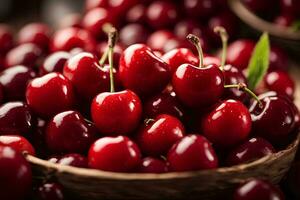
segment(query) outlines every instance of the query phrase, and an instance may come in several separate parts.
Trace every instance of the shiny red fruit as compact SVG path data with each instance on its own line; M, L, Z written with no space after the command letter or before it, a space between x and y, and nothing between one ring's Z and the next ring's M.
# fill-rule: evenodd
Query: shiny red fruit
M138 172L143 173L164 173L168 172L168 167L166 161L164 161L160 159L149 157L147 157L143 159L140 166L138 170Z
M106 8L108 5L108 0L86 0L85 3L85 8L87 11L93 9L93 8L102 7Z
M173 33L171 31L165 30L158 30L154 32L148 37L147 44L153 51L159 51L163 52L165 45L168 41L170 39L175 37Z
M92 168L106 171L121 172L132 172L136 170L139 166L141 162L141 154L136 144L128 138L124 136L118 136L116 137L104 137L96 141L91 147L88 154L89 167Z
M28 104L32 110L40 116L48 118L53 116L58 113L70 109L74 104L75 99L74 98L73 87L70 81L63 76L62 74L53 72L38 78L33 79L27 86L26 95L26 99Z
M214 56L208 55L204 55L203 62L203 63L205 66L212 65L221 66L221 62L220 58Z
M38 188L38 195L39 200L64 200L65 198L63 192L63 188L60 184L56 183L46 183L42 185Z
M218 147L225 148L229 148L234 146L245 140L249 136L251 129L251 116L248 108L244 106L241 102L233 100L226 100L216 105L214 109L205 116L202 122L202 129L203 133L212 143Z
M146 43L147 39L149 34L147 29L143 26L139 24L135 23L131 23L133 24L128 24L121 29L119 35L120 41L123 45L127 47L134 44L139 43Z
M162 60L156 56L150 48L145 45L141 44L132 45L126 49L120 59L120 63L119 72L121 81L123 84L123 86L135 92L142 97L150 96L157 93L162 91L168 83L170 79L170 73L168 65Z
M0 55L5 55L9 50L13 48L14 42L13 36L11 28L7 25L3 24L0 24Z
M67 52L63 51L60 51L53 53L46 57L42 65L39 69L39 73L41 76L53 72L59 72L61 73L66 62L70 57L71 59L71 54Z
M64 155L57 160L56 163L63 165L71 166L75 167L84 168L88 168L88 162L87 158L79 154L73 153L72 154L68 154Z
M269 71L279 70L283 71L287 71L289 66L289 59L287 53L282 49L276 46L272 46L271 49L269 59Z
M297 0L280 0L280 7L282 12L285 13L290 14L294 16L300 16L300 2Z
M0 138L0 145L4 146L8 146L17 151L21 153L25 152L31 155L35 156L35 150L34 148L27 139L21 136L17 135L1 135Z
M203 34L201 30L202 27L195 21L190 19L186 20L183 20L177 23L174 28L174 32L177 37L181 39L186 39L186 37L188 34L192 34L197 36L201 38L202 34Z
M204 137L200 135L192 134L186 136L176 143L171 149L168 154L167 159L169 163L169 167L170 171L192 171L208 169L213 169L218 167L218 159L209 141Z

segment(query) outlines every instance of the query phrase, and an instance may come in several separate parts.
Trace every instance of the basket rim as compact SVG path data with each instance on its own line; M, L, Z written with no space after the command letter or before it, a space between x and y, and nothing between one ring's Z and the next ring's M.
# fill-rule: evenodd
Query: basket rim
M252 28L256 30L258 30L262 32L267 32L273 36L284 39L300 41L300 31L295 31L290 28L279 26L263 19L254 14L253 12L246 8L246 6L239 0L228 0L229 4L229 6L231 9L241 20Z
M31 164L41 166L48 170L52 173L60 173L64 174L75 175L87 178L98 178L110 180L146 180L164 180L175 179L190 178L192 177L206 175L210 173L213 173L221 175L230 172L243 171L247 169L252 168L263 163L281 158L282 157L298 148L299 143L300 139L300 130L296 138L284 149L256 160L249 163L242 164L229 167L222 167L214 169L193 171L187 172L171 172L159 174L149 173L124 173L104 171L95 169L80 168L58 164L47 161L28 154L24 156Z

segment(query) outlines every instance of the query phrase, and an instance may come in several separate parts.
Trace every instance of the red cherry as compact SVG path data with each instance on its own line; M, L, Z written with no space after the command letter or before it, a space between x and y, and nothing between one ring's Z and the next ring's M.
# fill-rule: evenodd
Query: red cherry
M285 13L290 14L294 16L300 16L300 2L296 0L280 0L280 6L282 13Z
M155 50L163 52L165 44L166 44L168 40L175 37L173 33L167 30L159 30L154 32L148 37L147 44L152 50L157 51Z
M168 152L172 145L181 139L185 134L184 126L178 119L172 116L163 114L156 117L153 121L151 120L140 128L137 135L137 139L139 146L144 154L152 156L157 156L164 155Z
M43 117L51 117L58 113L69 109L73 106L74 102L74 98L73 89L71 82L62 75L63 74L53 72L38 78L33 79L27 86L26 94L26 98L28 105L32 108L34 112Z
M141 154L136 144L128 138L124 136L119 136L117 137L104 137L96 141L91 147L88 154L89 167L92 168L106 171L121 172L131 172L135 170L139 166L141 162Z
M141 1L135 0L117 0L119 1L112 0L108 0L108 4L109 8L112 12L113 13L118 13L117 17L116 15L116 20L118 19L120 22L120 16L121 18L121 19L125 16L129 9L136 5L136 4L140 2Z
M66 165L75 167L84 168L88 168L88 162L87 158L79 154L73 153L71 154L67 154L59 158L56 162L57 163L62 165Z
M0 145L4 146L8 146L21 153L25 152L34 156L35 154L35 150L28 140L21 136L17 135L1 135L0 138Z
M270 182L258 179L254 179L247 181L237 188L234 194L233 200L253 200L257 199L272 200L283 200L285 199L282 192L275 186L270 183Z
M63 51L59 51L49 55L44 61L42 65L39 69L39 73L40 75L44 75L53 72L62 72L63 70L63 68L66 62L71 56L71 54L67 52Z
M113 59L114 66L117 70L119 68L119 64L120 58L124 50L124 48L121 44L117 44L114 46L114 50ZM97 50L96 48L97 55L103 55L108 49L108 47L107 42L102 42L97 45ZM104 63L108 64L108 58L107 61Z
M269 71L279 70L286 71L288 70L289 63L288 62L288 56L285 51L284 51L278 47L274 46L271 47L271 48L269 60Z
M218 58L214 56L206 55L204 55L203 62L203 63L205 66L212 65L221 66L221 60Z
M8 25L4 24L0 24L0 53L1 55L5 55L9 50L13 48L14 43L13 36L11 29Z
M218 104L217 104L213 110L205 116L202 122L203 133L212 143L218 147L224 148L228 148L238 144L243 141L249 136L251 129L251 116L248 110L241 102L233 100L226 100Z
M18 38L18 42L19 44L30 43L36 44L38 46L42 49L46 51L48 50L50 38L50 29L46 24L40 23L31 23L26 25L19 31Z
M164 173L168 172L168 167L165 161L158 159L150 157L147 157L143 159L140 166L138 170L141 173Z
M73 49L78 47L83 49L89 52L94 52L96 44L95 40L93 38L89 32L83 29L71 27L67 28L61 29L54 33L50 46L50 48L52 52L61 51L69 51Z
M6 199L14 200L25 199L25 197L29 192L31 188L32 178L32 174L30 164L26 160L21 153L17 152L10 147L0 146L0 178L1 198Z
M42 52L40 48L34 44L30 43L25 43L27 44L22 44L10 50L7 54L5 58L5 64L7 68L10 67L18 65L23 65L27 67L32 67L30 68L36 67L38 59L42 54Z
M126 49L120 59L120 63L119 72L121 81L124 87L132 90L143 97L152 95L161 91L165 88L169 81L170 77L170 73L168 65L163 61L155 55L151 49L145 45L141 44L132 45Z
M133 44L140 43L145 43L148 37L148 30L143 26L139 24L128 24L122 28L119 35L121 43L126 46L129 46Z
M270 3L266 0L243 0L242 2L252 11L256 13L259 12L259 13L261 12L265 12L268 8L269 4L267 3Z
M34 125L34 121L32 113L28 105L22 102L9 102L2 105L1 104L0 111L0 134L3 135L27 135L31 132L32 128Z
M177 37L181 39L186 39L186 36L189 34L193 34L199 37L201 37L203 33L202 32L200 27L198 23L195 21L188 19L189 20L184 20L177 23L174 29L174 32Z
M250 162L258 159L276 152L273 146L266 140L262 138L251 138L234 149L228 155L226 163L230 166Z
M107 8L108 4L108 0L86 0L85 3L85 7L87 11L90 10L94 8L101 7Z
M126 15L126 21L130 23L141 23L143 24L146 20L146 7L142 4L138 4L134 6L129 9Z
M42 185L38 188L38 196L40 200L64 200L63 187L60 185L56 183L46 183Z
M293 16L289 13L287 14L283 14L278 16L274 19L274 23L280 26L284 27L288 27L292 26L293 23L295 19L294 20L294 16Z
M286 189L289 195L290 193L292 198L293 196L295 200L300 198L299 183L300 185L300 162L298 161L297 161L293 163L287 175L287 177L285 181L284 179L283 185Z
M46 142L47 146L52 152L61 153L82 153L86 152L91 144L95 141L96 137L96 132L90 127L81 114L75 111L66 111L61 113L60 113L53 117L50 121L47 126L46 133Z
M209 141L205 137L198 135L192 134L194 135L188 135L184 137L174 145L169 152L167 158L169 165L170 171L192 171L208 169L213 169L218 167L218 159Z
M215 14L218 10L218 2L215 0L184 0L184 7L186 14L194 18L195 19L206 19L210 17Z

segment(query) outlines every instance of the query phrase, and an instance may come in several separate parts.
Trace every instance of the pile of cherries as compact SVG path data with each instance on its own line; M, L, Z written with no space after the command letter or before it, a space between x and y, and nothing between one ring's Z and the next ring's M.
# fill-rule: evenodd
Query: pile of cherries
M180 13L174 1L120 1L120 5L114 5L108 0L87 0L87 10L83 17L63 23L66 27L59 29L52 34L50 27L41 23L32 23L24 26L18 33L15 40L9 25L0 25L0 102L0 180L1 196L5 199L23 199L31 189L32 181L31 167L23 155L28 154L42 158L58 164L116 172L137 173L159 173L204 170L247 163L278 151L286 147L296 135L300 125L299 111L293 102L295 90L295 84L287 72L288 66L288 59L284 51L273 45L271 49L269 70L260 84L254 91L249 90L246 76L248 63L255 45L254 41L246 39L235 40L226 49L228 36L234 26L232 21L222 24L226 17L216 17L218 9L226 9L226 5L217 0L195 1L183 0L185 13ZM238 188L234 196L236 200L255 199L283 199L283 195L276 187L265 181L254 179L245 183ZM39 199L64 199L63 188L51 180L44 180L36 190ZM223 42L222 56L202 53L210 47L198 23L191 22L195 19L209 20L210 37L215 38L215 45ZM179 20L181 14L187 17L187 13L191 15L189 19L178 23L173 33L169 27ZM113 26L121 28L119 36ZM197 12L201 8L204 12Z

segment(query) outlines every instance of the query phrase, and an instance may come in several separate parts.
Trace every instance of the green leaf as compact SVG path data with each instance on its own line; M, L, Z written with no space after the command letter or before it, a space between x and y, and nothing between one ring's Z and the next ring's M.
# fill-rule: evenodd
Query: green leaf
M268 33L264 33L260 38L255 47L249 62L248 69L248 77L247 75L248 83L248 88L252 90L254 90L263 78L266 73L267 73L269 65L270 45Z
M295 21L292 25L292 28L295 32L296 31L300 30L300 20Z

